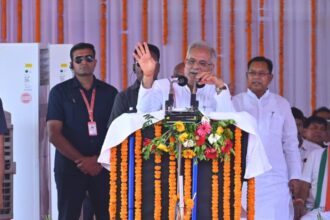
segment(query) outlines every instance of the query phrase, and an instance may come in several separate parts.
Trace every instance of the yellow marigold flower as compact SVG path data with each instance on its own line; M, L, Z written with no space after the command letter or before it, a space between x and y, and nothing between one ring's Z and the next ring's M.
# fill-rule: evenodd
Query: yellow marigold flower
M157 149L164 151L164 152L168 152L169 150L166 145L161 143L161 145L160 143L157 147Z
M195 152L193 150L187 149L189 150L185 150L182 152L182 156L185 158L189 158L190 159L194 157L195 156Z
M188 134L186 132L181 134L180 133L179 138L180 142L183 142L181 143L185 142L188 137Z
M178 122L174 122L176 123L174 124L176 129L178 132L182 132L185 131L185 126L182 121L176 121Z
M224 132L224 129L220 126L219 126L216 131L217 134L220 135Z

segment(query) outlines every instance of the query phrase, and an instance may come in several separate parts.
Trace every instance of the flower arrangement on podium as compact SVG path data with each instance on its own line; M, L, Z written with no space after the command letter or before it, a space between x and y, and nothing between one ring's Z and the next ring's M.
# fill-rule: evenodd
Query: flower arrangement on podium
M111 149L110 186L110 203L109 207L111 219L116 219L120 217L126 219L142 219L145 215L149 218L158 219L166 218L174 220L179 212L183 219L197 219L199 203L210 200L211 206L203 211L211 213L212 219L239 219L241 215L241 205L243 173L242 169L245 169L245 154L243 150L246 145L246 134L237 126L235 120L212 120L198 112L193 114L179 114L165 115L165 120L154 124L154 117L149 114L144 116L146 120L143 127L125 139L120 145L119 152L116 147ZM254 220L254 179L250 178L248 183L247 204L247 220ZM143 193L146 188L148 193L153 186L153 205L150 200L144 200ZM198 197L197 191L204 187L210 188L202 197ZM163 211L163 198L168 198L168 211ZM143 209L142 204L154 207L152 212ZM197 181L207 176L209 181ZM154 180L145 182L144 178ZM144 171L144 163L148 169ZM149 140L145 137L154 137ZM149 169L153 166L153 172ZM179 203L180 211L177 209ZM144 129L150 126L151 129ZM120 193L120 198L116 195ZM120 199L120 205L117 204Z
M163 122L163 124L165 131L161 136L150 139L145 138L143 142L143 147L142 151L144 159L149 159L150 154L156 154L173 153L178 154L177 143L182 144L182 158L192 158L196 157L200 160L212 160L217 159L223 160L228 158L229 154L235 154L233 147L233 133L229 126L234 125L236 121L232 120L220 120L214 121L203 115L200 120L194 123L190 122L177 121L173 123L169 123Z

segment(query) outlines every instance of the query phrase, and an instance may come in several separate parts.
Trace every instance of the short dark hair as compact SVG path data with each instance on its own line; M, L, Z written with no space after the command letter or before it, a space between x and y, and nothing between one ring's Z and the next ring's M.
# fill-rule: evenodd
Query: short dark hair
M311 116L305 120L303 126L304 128L308 128L311 124L319 124L324 125L327 130L327 121L323 118L316 116Z
M321 107L315 110L312 115L316 116L317 114L321 112L325 112L330 113L330 109L326 108L328 107L322 106L324 107Z
M303 112L299 109L295 107L291 107L291 109L293 116L295 119L299 119L303 121L305 120L305 118Z
M89 49L92 50L93 54L93 56L94 58L96 54L95 49L93 44L82 42L76 44L71 48L70 53L71 62L73 59L73 53L77 50L85 49Z
M148 44L150 43L147 44L149 49L151 53L155 54L156 56L157 61L161 60L160 59L160 51L158 47L152 44ZM135 48L134 53L135 53L137 52Z
M270 74L272 74L273 66L273 64L271 60L263 56L257 56L253 58L248 62L247 68L249 69L252 63L255 62L265 62L267 64L267 68L268 68Z

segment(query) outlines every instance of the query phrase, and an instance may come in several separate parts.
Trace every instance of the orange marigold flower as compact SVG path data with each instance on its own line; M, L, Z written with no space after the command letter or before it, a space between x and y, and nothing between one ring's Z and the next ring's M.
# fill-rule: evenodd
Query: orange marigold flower
M175 143L176 141L175 137L173 136L172 135L169 139L170 143Z
M187 208L192 209L194 206L194 200L192 199L187 199L186 202Z
M185 150L182 152L182 156L185 158L189 158L190 159L194 157L195 156L195 152L193 150L187 149L189 150Z

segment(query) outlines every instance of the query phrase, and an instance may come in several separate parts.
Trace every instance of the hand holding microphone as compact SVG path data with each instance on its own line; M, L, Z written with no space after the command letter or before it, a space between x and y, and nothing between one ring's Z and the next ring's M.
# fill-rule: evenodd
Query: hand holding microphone
M196 80L198 83L196 84L206 84L215 85L217 88L226 89L224 82L221 78L216 77L215 75L210 73L211 72L201 72L196 74Z

